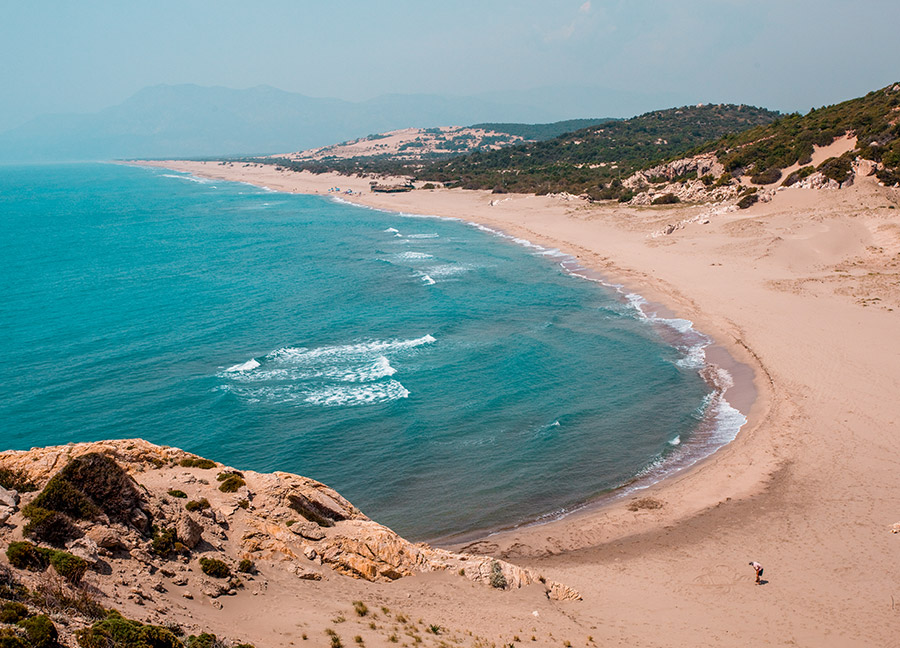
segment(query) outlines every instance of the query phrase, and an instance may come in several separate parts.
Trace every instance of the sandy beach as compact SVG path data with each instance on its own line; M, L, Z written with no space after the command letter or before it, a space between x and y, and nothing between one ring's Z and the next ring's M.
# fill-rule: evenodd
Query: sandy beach
M843 190L786 189L742 212L711 204L639 208L590 204L575 198L440 189L394 194L370 194L368 178L277 171L271 166L168 161L144 163L210 178L246 182L279 191L327 195L332 186L355 192L341 199L383 210L460 218L572 254L586 267L690 321L737 360L753 369L753 389L728 396L748 407L748 420L737 439L701 463L658 484L602 507L592 506L554 522L512 530L462 544L467 550L498 555L580 590L583 602L550 603L533 592L501 593L461 584L442 574L407 578L390 585L369 585L368 595L392 605L401 600L408 614L439 619L447 627L465 628L497 646L518 639L545 645L712 646L893 646L900 619L900 536L890 532L900 513L893 497L900 485L900 446L896 442L900 380L900 193L863 176ZM316 584L323 606L358 595L362 585L331 581L332 590ZM290 645L283 619L273 619L269 645ZM764 565L764 586L754 586L752 559ZM274 604L270 613L303 603L289 597Z

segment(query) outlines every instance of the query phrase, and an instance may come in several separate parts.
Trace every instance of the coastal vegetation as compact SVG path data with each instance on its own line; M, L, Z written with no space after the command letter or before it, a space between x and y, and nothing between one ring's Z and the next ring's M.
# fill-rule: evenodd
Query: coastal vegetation
M541 124L509 123L481 123L470 126L475 128L522 137L526 140L539 141L548 140L569 133L617 120L612 118L599 118L595 119L573 119Z
M815 146L825 146L847 133L853 133L857 139L856 149L839 157L824 161L818 168L826 177L841 183L849 177L851 160L857 156L883 165L876 172L878 179L889 186L900 181L900 126L897 115L900 110L900 84L893 84L884 88L870 92L864 96L829 106L814 108L804 115L794 113L781 116L771 123L757 126L744 131L726 135L714 142L698 147L694 153L714 152L728 172L734 174L743 173L750 174L755 184L770 184L776 172L796 164L804 167L811 163ZM788 177L783 184L794 184L798 178Z
M628 191L620 182L636 171L685 154L706 141L773 121L779 114L762 108L726 104L689 106L651 112L631 119L616 121L562 135L549 140L510 147L496 151L473 154L431 164L420 171L419 178L442 182L448 186L541 194L563 192L588 195L597 199L618 199Z
M493 150L482 150L436 159L400 160L393 156L299 161L281 157L240 160L277 165L284 169L321 173L333 171L346 174L385 174L410 176L432 188L440 183L448 187L491 190L497 193L515 192L543 194L558 192L585 194L596 200L613 199L628 200L635 194L621 182L634 172L680 156L705 143L725 135L772 122L779 114L769 110L743 105L720 104L691 106L655 111L626 120L595 120L592 126L570 131L564 129L583 125L580 120L556 123L561 134L548 138L552 125L483 124L479 126L503 129L508 133L540 139Z

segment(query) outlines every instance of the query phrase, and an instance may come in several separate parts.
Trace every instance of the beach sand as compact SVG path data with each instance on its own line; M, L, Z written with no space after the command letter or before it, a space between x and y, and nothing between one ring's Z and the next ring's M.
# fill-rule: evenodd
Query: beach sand
M900 486L900 398L900 194L865 177L843 190L787 189L745 211L730 211L720 206L622 207L551 196L499 195L476 191L434 190L385 195L369 193L369 179L280 171L267 167L172 161L147 163L207 177L247 182L281 191L325 194L333 186L362 192L346 200L392 211L453 217L476 222L573 255L585 266L691 321L739 361L753 367L756 397L739 437L703 462L656 485L603 506L590 507L557 521L498 533L463 546L507 558L581 590L583 602L550 604L532 592L502 593L457 584L444 574L410 578L390 585L370 585L369 595L405 604L409 612L448 627L468 630L500 646L518 636L527 645L533 634L540 645L709 646L895 646L900 617L900 536L890 532L900 513L894 497ZM364 585L346 583L319 594L332 602ZM755 587L751 559L764 564L766 584ZM652 498L662 507L629 509L637 498ZM290 645L282 631L268 645Z

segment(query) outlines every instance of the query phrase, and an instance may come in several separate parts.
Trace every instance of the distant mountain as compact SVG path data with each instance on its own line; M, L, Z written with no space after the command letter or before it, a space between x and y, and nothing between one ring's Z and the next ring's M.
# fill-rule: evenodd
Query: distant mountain
M243 90L187 84L147 87L120 104L92 114L45 115L0 135L0 161L52 161L147 157L203 157L273 153L312 148L399 128L465 124L489 120L549 121L555 116L541 109L495 99L422 95L386 95L362 102L310 97L265 86Z
M587 192L598 193L637 170L685 153L711 140L773 122L780 113L744 105L720 104L691 106L655 111L629 119L612 121L562 135L552 139L504 148L496 151L478 152L433 163L417 171L420 178L439 181L466 188L505 191L546 193L552 191Z

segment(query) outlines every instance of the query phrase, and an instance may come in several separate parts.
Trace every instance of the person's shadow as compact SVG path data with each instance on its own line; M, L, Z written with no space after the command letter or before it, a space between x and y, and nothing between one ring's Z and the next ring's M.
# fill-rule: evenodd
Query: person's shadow
M761 578L758 584L761 585L765 585L769 583L769 581Z

